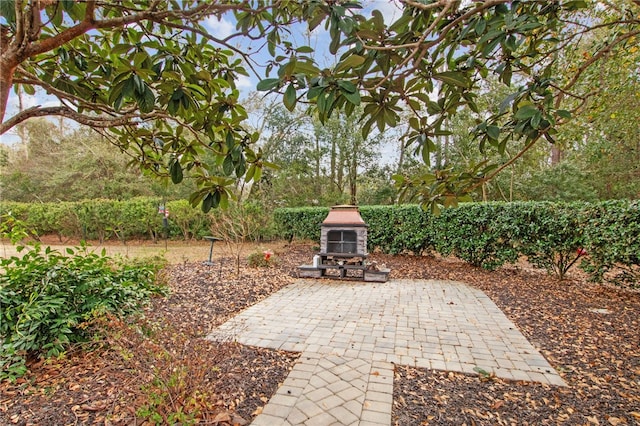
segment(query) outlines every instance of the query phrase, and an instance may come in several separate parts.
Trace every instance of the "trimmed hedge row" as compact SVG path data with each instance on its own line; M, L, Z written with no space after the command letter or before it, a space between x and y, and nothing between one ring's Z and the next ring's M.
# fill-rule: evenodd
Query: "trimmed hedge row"
M530 262L562 277L571 266L577 263L596 280L637 283L640 275L640 201L622 201L592 203L515 202L511 203L469 203L453 209L446 209L438 216L434 216L413 205L385 206L361 206L360 211L368 226L368 243L370 252L376 249L393 254L408 252L419 254L431 252L456 256L474 265L490 269L514 262L521 256L527 256ZM10 212L39 235L58 234L62 241L64 237L104 240L117 238L123 241L130 239L155 239L164 235L163 216L158 213L159 198L138 198L127 201L102 200L33 204L6 202L0 203L0 215ZM223 211L217 210L208 214L191 207L185 199L166 203L170 213L167 230L169 239L190 239L220 233L223 228L238 227L226 233L224 238L236 238L241 235L251 239L298 238L319 241L321 223L328 213L328 208L319 207L276 209L271 222L268 212L259 204L249 203ZM589 256L579 256L578 249L584 249Z
M474 265L489 269L516 262L520 256L526 256L531 263L562 277L573 264L577 263L596 280L608 279L614 282L625 282L637 286L640 275L640 201L608 201L597 203L516 202L512 203L468 203L456 208L443 210L439 216L434 216L413 205L389 206L360 206L361 215L368 225L368 240L369 252L376 249L392 254L411 252L417 254L436 252L444 256L453 255ZM328 212L328 208L298 208L294 209L278 209L273 213L277 233L293 238L319 240L320 232L319 225Z
M164 238L166 232L169 239L198 239L221 231L221 216L225 214L233 216L238 208L234 206L223 212L217 210L205 215L199 208L194 208L185 200L167 201L166 208L170 211L166 230L163 221L163 214L159 213L160 200L156 198L137 198L126 201L108 200L90 200L78 202L32 203L4 202L0 203L0 216L9 213L15 218L25 223L27 227L38 235L57 234L61 241L65 238L103 241L117 238L123 242L134 239L152 239ZM270 214L260 205L253 203L245 203L242 207L242 213L250 212L251 216L249 220L263 222L270 219ZM273 237L273 229L269 226L255 226L251 227L258 230L244 237L256 239L268 239Z

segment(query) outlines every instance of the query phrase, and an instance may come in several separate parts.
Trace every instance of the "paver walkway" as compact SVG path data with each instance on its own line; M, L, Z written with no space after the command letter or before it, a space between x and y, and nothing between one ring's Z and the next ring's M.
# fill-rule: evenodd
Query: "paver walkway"
M391 421L394 364L477 374L474 367L507 379L532 381L561 386L566 384L542 356L483 292L458 282L423 280L395 280L384 283L370 283L318 280L300 280L239 314L216 329L208 337L214 340L232 340L248 345L291 351L300 351L302 355L285 381L254 421L252 425L389 425Z

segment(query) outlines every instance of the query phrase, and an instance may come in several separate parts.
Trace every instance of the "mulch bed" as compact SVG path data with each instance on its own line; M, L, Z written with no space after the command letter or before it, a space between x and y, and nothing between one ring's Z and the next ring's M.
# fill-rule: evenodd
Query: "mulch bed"
M287 375L299 354L242 346L233 342L215 343L202 339L212 328L293 281L292 275L297 265L309 263L314 253L310 245L293 244L279 255L279 264L272 268L249 268L243 265L238 277L232 259L209 268L201 263L184 263L166 269L172 295L154 300L142 317L123 322L113 319L95 327L110 329L106 343L94 344L92 351L76 349L60 360L32 361L29 375L15 383L0 383L0 424L40 425L93 424L140 424L169 423L190 420L204 424L247 424L261 409ZM399 425L444 424L450 425L539 424L603 425L640 424L640 293L587 283L578 277L561 282L539 271L511 268L488 272L454 260L426 257L374 255L373 259L392 268L392 278L452 279L483 289L560 373L569 386L562 388L476 376L398 366L395 377L393 423Z
M560 281L539 271L505 268L492 272L470 267L461 262L432 258L394 257L384 256L384 262L393 269L395 277L457 280L470 284L484 291L518 327L528 340L537 347L568 384L566 389L539 384L507 381L492 377L485 377L397 366L394 387L394 422L398 425L494 425L498 424L537 425L557 424L576 425L599 425L640 424L640 293L586 282L578 278Z

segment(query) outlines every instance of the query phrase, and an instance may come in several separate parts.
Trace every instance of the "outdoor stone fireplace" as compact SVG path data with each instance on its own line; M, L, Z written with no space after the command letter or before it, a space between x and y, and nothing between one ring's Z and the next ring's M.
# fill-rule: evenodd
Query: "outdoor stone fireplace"
M358 279L368 281L386 281L390 270L377 268L375 264L367 262L367 231L368 227L360 215L358 207L351 205L339 205L331 208L327 216L321 225L320 252L314 258L313 265L303 265L299 267L299 277L321 277L345 279Z
M336 256L341 258L356 257L367 257L367 226L361 217L357 206L345 205L333 206L329 213L321 225L320 256Z

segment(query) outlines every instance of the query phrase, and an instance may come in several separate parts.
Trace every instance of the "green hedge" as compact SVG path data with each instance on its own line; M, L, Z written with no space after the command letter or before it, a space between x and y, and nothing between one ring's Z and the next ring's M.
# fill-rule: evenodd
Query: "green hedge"
M577 263L595 279L630 283L637 286L640 275L640 201L609 201L598 203L555 203L547 202L473 203L463 204L456 208L443 210L439 216L434 216L413 205L391 206L361 206L360 212L368 227L368 248L370 252L378 249L386 253L411 252L417 254L433 251L446 256L453 255L475 265L489 270L514 261L525 255L533 265L546 269L562 278L569 268ZM319 240L320 224L328 212L328 208L298 208L294 209L279 209L274 212L275 225L280 234L292 238Z
M609 201L597 203L553 203L549 202L471 203L445 210L438 216L434 216L413 205L359 207L363 218L367 222L369 251L379 250L392 254L407 252L418 254L434 251L443 255L454 255L477 266L492 269L526 256L530 262L562 277L573 264L578 264L596 280L637 283L640 263L640 201ZM158 213L159 198L140 198L127 201L95 200L74 203L70 202L34 204L0 202L0 215L10 212L39 235L51 234L82 239L155 239L164 234L162 215ZM217 210L206 215L183 200L167 202L170 213L167 230L169 239L191 239L222 232L225 226L235 228L221 236L232 238L241 231L249 239L298 238L319 241L321 223L329 212L327 207L276 209L273 215L258 203L248 202L222 212ZM589 256L579 256L579 249L585 249Z
M277 234L286 239L298 238L303 239L320 240L320 225L327 215L330 209L324 207L303 207L301 208L296 208L276 209L273 215Z
M246 221L257 224L251 234L244 236L251 239L266 239L273 238L275 234L271 224L271 213L259 204L252 202L244 202L241 207L234 205L222 213L219 209L206 215L198 208L192 208L186 200L177 200L166 202L166 208L170 211L166 231L163 222L163 215L158 212L161 200L157 198L135 198L127 201L107 200L90 200L78 202L34 203L0 202L0 215L10 213L15 218L21 221L38 236L50 234L58 235L61 242L66 238L103 241L117 239L123 242L134 239L149 239L154 240L165 237L165 231L169 239L192 239L221 232L220 225L220 214L227 214L233 219L240 210L244 213ZM232 223L232 219L225 222Z
M622 201L609 201L586 206L580 213L580 222L583 245L589 255L581 265L583 269L590 273L596 282L606 278L611 281L639 286L640 273L637 268L640 263L640 200L630 203Z
M431 217L423 213L421 209L414 205L401 205L399 206L364 206L360 207L361 216L368 226L368 244L371 249L377 248L386 253L397 254L408 250L418 254L429 248L431 244L429 222ZM274 226L277 234L286 239L298 238L319 241L320 237L320 226L330 210L326 207L304 207L302 208L288 208L276 209L273 214Z

